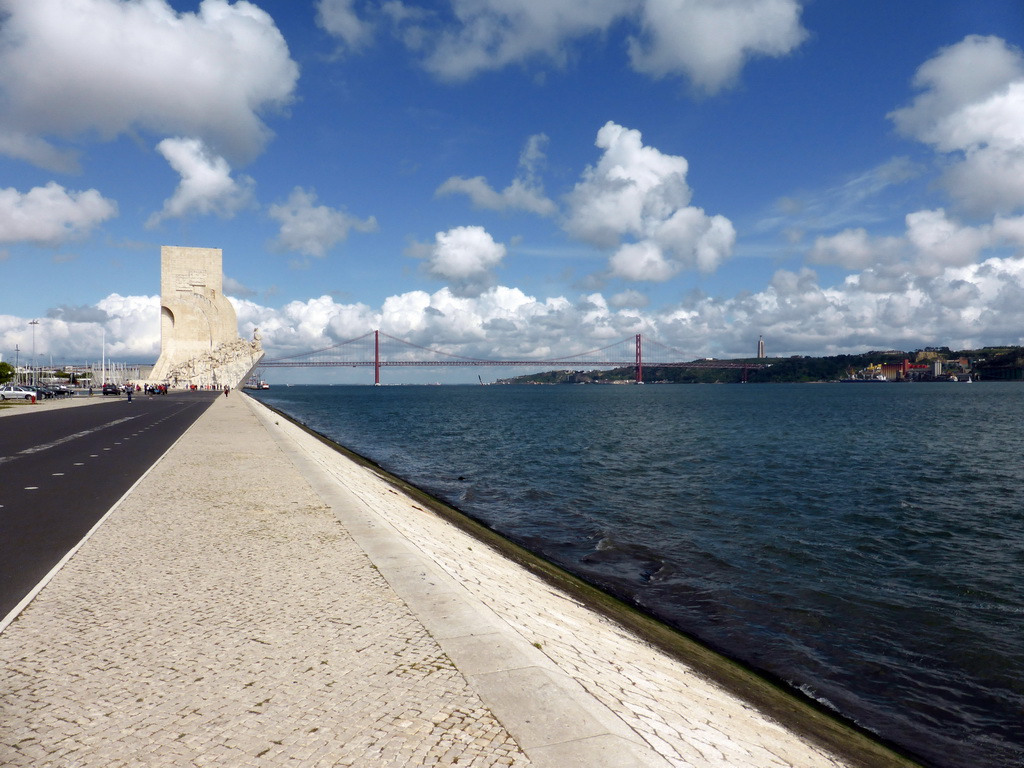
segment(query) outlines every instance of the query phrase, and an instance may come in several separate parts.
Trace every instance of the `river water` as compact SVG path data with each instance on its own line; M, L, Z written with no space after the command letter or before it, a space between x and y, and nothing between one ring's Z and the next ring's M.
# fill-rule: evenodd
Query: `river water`
M254 393L262 400L495 528L503 534L712 646L773 676L935 767L1024 766L1024 385L1011 383L874 385L451 386L433 387L295 386Z

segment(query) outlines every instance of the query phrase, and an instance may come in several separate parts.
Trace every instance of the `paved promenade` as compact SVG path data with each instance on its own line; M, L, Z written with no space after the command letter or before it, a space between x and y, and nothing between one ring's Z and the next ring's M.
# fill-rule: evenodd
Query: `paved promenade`
M23 613L0 634L0 764L7 767L356 766L540 766L544 768L659 766L832 766L848 765L765 717L680 663L631 635L430 512L380 478L239 392L218 400L122 501Z

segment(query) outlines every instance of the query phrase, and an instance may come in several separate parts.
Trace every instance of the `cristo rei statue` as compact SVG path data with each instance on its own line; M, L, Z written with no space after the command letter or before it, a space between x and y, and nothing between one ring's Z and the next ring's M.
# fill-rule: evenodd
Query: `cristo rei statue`
M254 330L254 340L248 341L239 336L235 310L223 293L222 253L221 249L163 246L161 250L161 353L148 379L150 383L167 384L173 388L189 388L194 385L203 388L235 388L245 382L264 354L258 329Z

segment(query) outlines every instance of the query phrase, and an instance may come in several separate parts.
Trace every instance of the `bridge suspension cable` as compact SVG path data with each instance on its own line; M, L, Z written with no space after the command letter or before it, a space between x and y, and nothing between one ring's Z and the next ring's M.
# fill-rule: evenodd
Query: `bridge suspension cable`
M464 367L487 366L524 367L563 367L587 365L597 368L634 367L636 383L643 383L644 343L641 333L606 346L562 357L499 360L464 356L420 345L391 335L379 330L374 330L360 336L320 349L265 360L260 363L260 368L369 367L374 367L374 384L380 384L380 369L386 367ZM663 367L743 369L745 381L747 371L765 368L764 364L710 360L680 363L679 359L653 362L648 359L647 366ZM659 351L664 356L677 355L682 358L683 352L656 342L648 341L648 345Z

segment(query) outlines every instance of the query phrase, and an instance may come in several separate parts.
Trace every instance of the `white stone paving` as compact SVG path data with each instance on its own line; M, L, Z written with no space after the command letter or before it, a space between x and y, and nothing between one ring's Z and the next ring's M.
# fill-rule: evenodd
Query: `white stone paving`
M379 478L244 395L234 394L215 403L0 638L0 766L25 766L523 766L626 768L630 766L841 766L845 765L426 510Z
M476 614L485 606L488 619L499 630L477 632L478 644L487 638L528 659L522 664L548 665L571 678L591 698L605 706L669 766L755 766L765 768L780 766L843 766L844 762L798 737L678 662L568 597L452 525L416 505L373 472L344 459L332 449L289 422L252 403L263 415L269 432L293 443L338 485L361 500L363 514L394 530L402 541L421 552L424 569L433 565L476 604ZM465 672L467 665L457 660L452 641L439 640ZM647 753L648 764L659 764ZM375 560L383 571L386 562Z
M402 600L397 597L331 512L264 433L241 396L219 399L0 637L0 766L116 767L121 766L526 766L528 759Z

